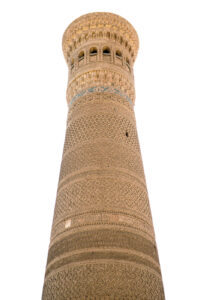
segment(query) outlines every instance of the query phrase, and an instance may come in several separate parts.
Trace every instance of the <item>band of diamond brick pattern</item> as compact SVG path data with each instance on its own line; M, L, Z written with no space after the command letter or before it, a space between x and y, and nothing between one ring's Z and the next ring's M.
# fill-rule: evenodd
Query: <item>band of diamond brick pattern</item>
M137 263L123 262L118 261L114 262L108 260L108 261L96 263L87 263L75 265L71 265L66 269L63 270L62 268L47 279L44 286L43 295L43 299L57 299L62 300L69 299L77 300L79 299L84 300L88 299L93 300L123 300L121 299L131 300L136 299L147 300L151 299L156 300L163 300L163 288L161 279L157 272L145 266L141 266Z

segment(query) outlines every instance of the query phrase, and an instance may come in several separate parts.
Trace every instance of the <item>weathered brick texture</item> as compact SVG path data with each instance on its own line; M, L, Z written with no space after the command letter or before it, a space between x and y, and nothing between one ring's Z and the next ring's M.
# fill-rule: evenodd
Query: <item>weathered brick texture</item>
M67 100L69 107L65 140L50 242L42 300L66 300L70 299L89 300L117 299L164 300L164 294L159 262L144 173L133 108L135 99L133 71L133 66L138 50L138 36L131 24L119 16L108 13L92 13L80 17L70 24L63 36L63 50L69 69L69 78L67 92Z

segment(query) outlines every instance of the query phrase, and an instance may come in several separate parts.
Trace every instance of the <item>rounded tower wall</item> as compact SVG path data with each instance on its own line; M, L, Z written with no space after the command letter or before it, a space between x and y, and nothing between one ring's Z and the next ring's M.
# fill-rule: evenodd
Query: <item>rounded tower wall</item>
M92 300L119 299L163 300L164 296L158 255L148 196L133 107L135 98L133 71L133 66L138 50L138 36L131 24L121 17L110 13L93 13L82 16L70 24L63 36L63 52L69 68L69 77L67 91L68 112L66 133L59 179L45 278L42 300L88 299Z

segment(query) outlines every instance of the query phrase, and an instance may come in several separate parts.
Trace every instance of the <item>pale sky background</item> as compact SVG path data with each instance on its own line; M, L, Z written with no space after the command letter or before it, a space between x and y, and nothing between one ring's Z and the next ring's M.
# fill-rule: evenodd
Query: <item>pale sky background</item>
M140 47L134 70L135 77L136 99L135 110L139 137L153 218L166 297L167 300L200 300L200 294L200 122L200 2L193 0L150 0L121 1L107 0L95 1L31 0L5 1L0 2L0 144L0 181L1 185L0 214L0 262L0 300L36 300L41 298L42 289L59 174L64 141L67 112L65 96L67 85L67 66L63 57L61 43L64 30L76 18L85 13L97 11L105 11L119 14L133 24L139 35Z

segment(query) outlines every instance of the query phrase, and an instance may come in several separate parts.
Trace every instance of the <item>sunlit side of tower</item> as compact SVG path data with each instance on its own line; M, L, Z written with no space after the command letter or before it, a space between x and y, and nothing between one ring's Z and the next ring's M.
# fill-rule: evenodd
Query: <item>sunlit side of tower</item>
M159 261L147 191L133 108L135 99L133 71L133 66L138 50L138 35L130 23L118 15L107 13L92 13L80 17L70 24L63 36L63 52L69 68L69 72L67 92L68 112L66 133L50 242L45 277L42 300L93 299L126 299L165 300Z

